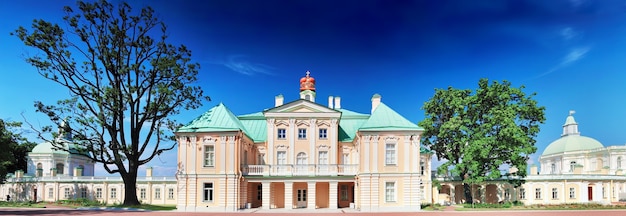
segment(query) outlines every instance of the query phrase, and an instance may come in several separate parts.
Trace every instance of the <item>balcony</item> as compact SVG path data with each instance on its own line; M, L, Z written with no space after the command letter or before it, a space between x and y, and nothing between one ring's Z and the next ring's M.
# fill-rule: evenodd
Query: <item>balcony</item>
M335 164L329 165L317 165L310 164L306 165L246 165L242 167L243 175L252 176L335 176L356 175L358 168L358 164L345 164L339 165Z

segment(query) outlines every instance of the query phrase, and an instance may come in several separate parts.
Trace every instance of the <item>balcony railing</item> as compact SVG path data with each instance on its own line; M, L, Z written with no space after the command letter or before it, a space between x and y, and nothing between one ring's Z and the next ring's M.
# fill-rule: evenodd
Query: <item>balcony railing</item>
M308 164L306 165L246 165L242 167L243 175L254 176L326 176L349 175L356 175L358 167L358 164L347 164L339 165L335 164L327 165L316 165Z

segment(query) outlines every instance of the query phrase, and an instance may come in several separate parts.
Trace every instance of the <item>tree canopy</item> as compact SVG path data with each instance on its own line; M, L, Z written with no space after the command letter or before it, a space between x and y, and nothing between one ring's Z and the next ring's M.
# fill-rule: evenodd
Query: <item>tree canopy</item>
M104 0L91 3L78 1L76 10L69 6L63 7L66 14L63 18L65 24L61 25L44 20L34 20L30 29L21 27L13 33L27 46L40 51L40 55L26 57L27 62L36 67L40 75L69 90L70 95L53 105L45 104L39 100L35 102L36 111L46 114L55 125L68 125L63 131L72 134L72 144L77 148L78 153L102 164L108 173L119 173L125 182L125 196L124 205L137 205L136 180L138 167L149 162L156 156L175 147L173 134L168 132L180 126L169 117L180 112L181 109L194 109L200 106L205 97L200 87L196 85L199 64L192 61L190 50L183 45L174 45L167 42L167 26L157 18L153 9L149 7L134 12L126 2L115 6ZM47 126L40 131L54 133L52 126ZM61 149L66 142L53 142L56 147Z
M427 101L422 108L425 113L425 119L418 124L425 129L423 136L423 144L435 152L438 159L445 161L438 169L439 173L449 173L461 178L465 186L466 201L472 202L468 185L472 184L481 183L489 179L497 179L503 177L502 167L513 167L513 172L506 174L506 180L518 186L523 182L523 178L527 175L527 163L529 156L537 151L535 138L539 132L539 125L545 121L544 113L545 107L541 106L533 99L534 93L528 95L523 92L524 86L518 88L512 87L509 81L494 81L490 83L488 79L479 79L478 87L475 91L450 87L446 89L435 89L435 95Z
M18 170L27 171L27 154L33 149L36 144L32 142L30 142L19 133L14 131L21 126L22 122L7 122L1 119L0 120L0 184L5 182L7 174L12 173Z

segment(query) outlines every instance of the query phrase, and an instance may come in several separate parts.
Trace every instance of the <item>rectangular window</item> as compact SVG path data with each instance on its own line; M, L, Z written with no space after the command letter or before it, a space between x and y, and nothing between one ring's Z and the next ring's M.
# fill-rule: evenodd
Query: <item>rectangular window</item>
M388 165L395 165L396 163L396 145L394 144L386 144L385 164Z
M345 165L350 164L349 155L350 154L342 154L342 164L343 164Z
M277 163L278 165L282 165L286 164L286 151L278 151L277 154Z
M168 191L168 199L172 200L173 198L174 200L174 190L173 188L169 188Z
M96 199L101 199L102 197L102 188L96 188L96 195L95 193Z
M214 145L207 145L205 146L204 157L204 166L207 167L214 167L215 165L215 152Z
M341 185L340 190L340 197L341 201L348 201L348 186L346 185Z
M510 198L510 190L509 188L505 189L504 194L504 196L505 200L510 200L511 196Z
M277 139L286 139L286 129L280 128L277 131Z
M110 191L110 198L112 199L116 199L117 197L117 193L115 192L117 192L116 188L111 188Z
M536 188L535 193L535 199L541 199L541 188Z
M140 198L141 200L145 200L146 198L146 190L145 188L141 188L140 191Z
M425 163L424 159L421 159L420 162L420 174L423 175L425 174Z
M81 199L82 198L87 198L87 188L85 187L84 187L80 188Z
M262 184L259 184L257 187L257 200L262 200Z
M575 188L569 188L569 197L570 199L574 199L575 197Z
M385 182L385 198L386 202L394 202L396 201L395 188L395 182Z
M520 198L521 200L525 200L526 198L525 194L526 194L525 188L520 188L519 193Z
M304 128L299 128L298 131L298 139L306 139L306 129Z
M328 163L328 151L319 151L318 162L319 165L327 165Z
M68 188L64 188L64 197L65 199L69 199L70 197L70 189Z
M204 190L203 197L203 201L208 202L212 202L213 200L213 183L204 183Z
M556 188L552 188L552 199L558 199L558 189Z
M155 199L161 199L161 192L160 188L155 188L155 193L154 195Z
M53 188L49 188L48 193L48 198L51 199L52 199L54 195L54 191Z
M265 154L258 154L257 157L258 161L257 162L258 165L265 165Z
M319 139L327 139L327 129L325 128L321 128L323 129L319 129Z

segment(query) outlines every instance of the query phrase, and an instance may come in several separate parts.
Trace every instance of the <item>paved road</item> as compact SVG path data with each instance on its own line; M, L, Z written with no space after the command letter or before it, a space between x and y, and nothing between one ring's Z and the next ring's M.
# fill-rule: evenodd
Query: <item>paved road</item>
M79 210L58 208L54 209L14 208L0 208L0 215L36 215L51 216L72 215L119 216L166 216L170 215L183 216L209 215L214 216L236 216L247 215L270 216L294 214L301 216L330 216L341 215L364 216L368 215L403 216L407 215L424 216L434 216L438 215L451 216L459 215L480 216L498 216L502 215L513 216L603 216L621 216L626 215L626 210L601 210L579 211L570 210L566 211L540 211L536 210L518 211L479 211L475 212L459 211L451 211L433 212L429 211L406 213L347 213L337 212L333 213L323 212L322 213L314 212L297 211L297 210L274 213L265 212L231 213L198 213L169 211L147 212L115 211L93 210Z

